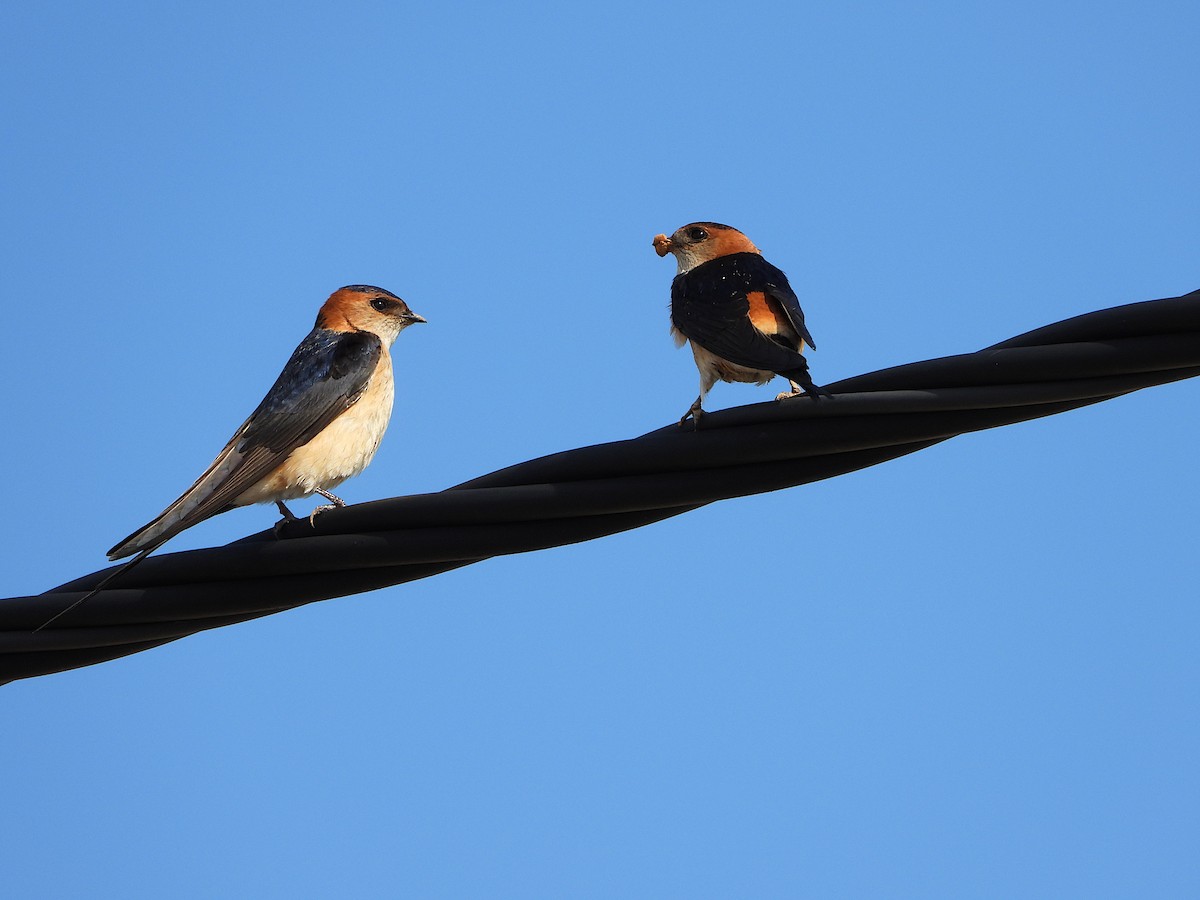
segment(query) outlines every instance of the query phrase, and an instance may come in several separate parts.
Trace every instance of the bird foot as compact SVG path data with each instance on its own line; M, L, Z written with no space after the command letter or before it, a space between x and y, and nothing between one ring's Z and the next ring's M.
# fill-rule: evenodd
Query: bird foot
M779 393L776 397L776 401L781 401L806 396L815 402L824 399L833 399L834 395L825 389L814 384L803 388L793 383L791 392Z
M328 510L345 507L347 504L340 498L328 491L318 487L314 492L331 501L329 504L316 507L311 513L309 517L310 526L315 525L315 520L318 514Z
M695 405L684 414L679 421L680 428L684 427L688 420L691 419L693 424L693 431L700 431L702 419L705 413L698 405Z
M276 501L276 505L283 517L274 524L273 528L276 538L283 537L283 529L289 522L296 521L296 517L282 501Z
M338 508L345 505L344 502L339 504L328 504L319 506L313 509L308 518L310 526L315 526L315 521L318 515L326 511Z

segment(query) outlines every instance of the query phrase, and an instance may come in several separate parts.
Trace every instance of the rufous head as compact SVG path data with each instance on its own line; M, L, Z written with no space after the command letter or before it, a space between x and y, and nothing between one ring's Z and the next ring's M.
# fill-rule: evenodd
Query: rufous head
M748 252L760 254L758 248L741 232L730 226L712 222L694 222L679 228L669 238L664 234L656 235L651 243L660 257L674 253L680 274L708 261L728 254Z
M340 288L331 295L322 306L317 317L316 327L336 331L366 331L377 335L389 347L400 332L410 324L427 322L424 318L410 310L405 301L385 289L367 285L351 285Z

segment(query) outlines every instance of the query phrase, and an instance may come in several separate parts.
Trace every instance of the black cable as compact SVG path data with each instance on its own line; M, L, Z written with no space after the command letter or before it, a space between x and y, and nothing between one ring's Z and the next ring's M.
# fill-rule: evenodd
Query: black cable
M221 547L154 556L39 632L33 630L72 605L115 571L111 568L84 576L39 596L0 600L0 681L45 674L121 657L196 633L323 600L420 579L497 555L524 552L588 540L658 521L718 500L781 489L843 474L920 450L956 435L1056 414L1144 388L1200 375L1200 293L1127 305L1055 323L974 353L919 362L861 375L825 386L836 396L816 403L803 397L709 413L700 432L674 424L634 439L571 450L512 466L438 493L394 498L327 511L312 525L302 519Z

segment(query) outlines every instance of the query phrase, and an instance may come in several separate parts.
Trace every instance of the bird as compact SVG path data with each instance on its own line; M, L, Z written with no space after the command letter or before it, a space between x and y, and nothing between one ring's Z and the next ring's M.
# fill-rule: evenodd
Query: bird
M268 393L197 481L153 520L118 543L107 554L111 561L140 553L140 559L177 534L213 516L249 504L274 502L286 521L296 518L283 502L318 493L334 506L320 506L309 516L345 503L330 491L363 470L373 458L389 422L393 406L394 380L389 349L402 329L427 320L412 311L403 299L382 288L368 285L349 285L338 289L321 305L314 328L298 345Z
M791 392L777 395L778 400L806 394L815 400L830 394L812 381L803 352L805 345L815 350L815 344L805 324L804 314L785 274L765 259L759 249L739 229L713 222L694 222L677 229L670 237L658 233L651 242L660 258L673 253L679 269L671 284L671 333L678 347L689 341L700 377L700 394L680 420L681 427L690 417L698 430L704 411L701 403L716 381L767 383L779 374L790 381Z

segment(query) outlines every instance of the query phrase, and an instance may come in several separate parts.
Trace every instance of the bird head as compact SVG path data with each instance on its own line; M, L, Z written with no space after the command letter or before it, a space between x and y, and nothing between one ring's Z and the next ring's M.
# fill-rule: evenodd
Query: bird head
M670 253L676 257L679 272L683 273L713 259L734 253L750 252L760 253L757 247L741 232L729 226L711 222L693 222L678 229L669 237L662 233L654 237L652 244L660 258Z
M427 322L424 318L410 310L405 301L385 289L367 285L351 285L340 288L329 297L319 312L316 325L320 328L337 331L365 331L375 334L389 347L400 332L410 324Z

